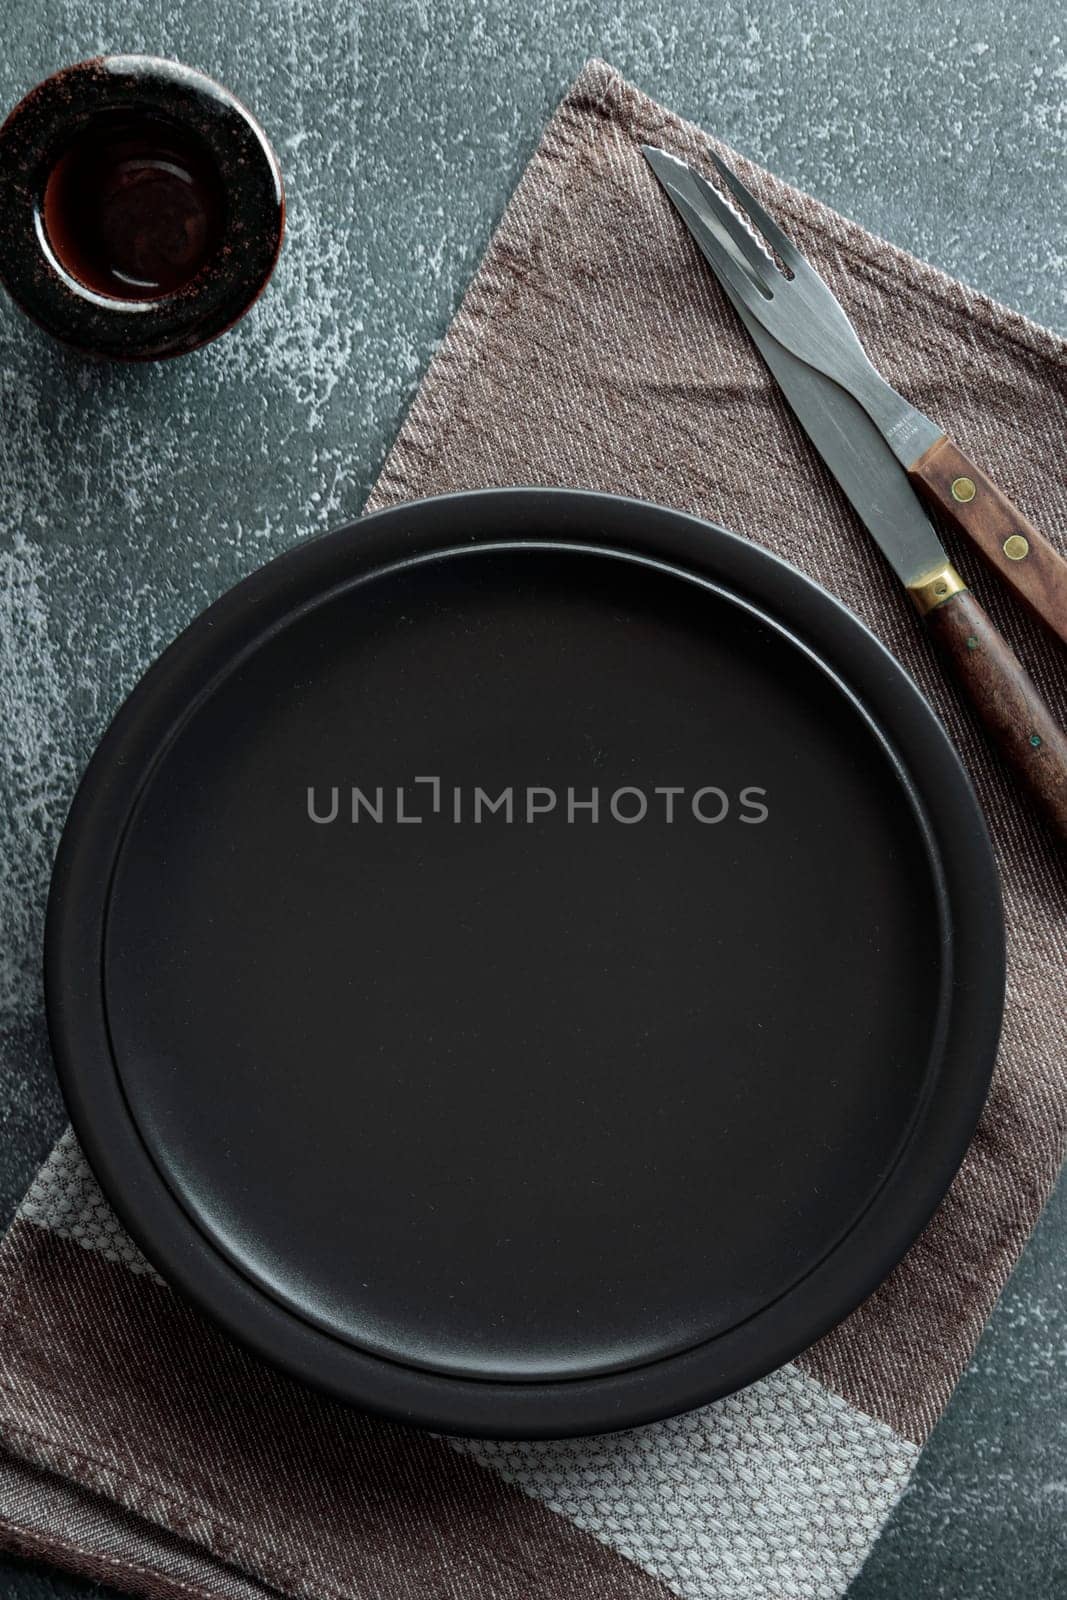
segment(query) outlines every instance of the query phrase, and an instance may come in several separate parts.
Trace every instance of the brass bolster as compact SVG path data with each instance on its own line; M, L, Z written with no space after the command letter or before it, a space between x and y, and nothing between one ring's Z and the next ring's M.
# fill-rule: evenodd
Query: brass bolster
M925 614L942 604L953 595L966 591L967 585L952 565L946 562L942 567L924 575L908 587L908 592L919 614Z

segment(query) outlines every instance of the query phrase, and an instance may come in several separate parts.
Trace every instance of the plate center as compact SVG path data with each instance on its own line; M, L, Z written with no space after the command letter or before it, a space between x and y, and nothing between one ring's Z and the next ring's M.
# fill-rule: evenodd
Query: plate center
M335 594L263 640L189 717L144 789L114 873L106 939L106 998L112 1038L127 1101L154 1159L201 1229L249 1276L290 1307L352 1345L431 1370L530 1380L585 1376L654 1361L733 1328L784 1294L825 1256L869 1205L898 1154L925 1088L936 1017L939 919L925 852L908 798L880 742L849 696L794 642L743 606L682 574L607 553L546 545L460 552L392 571Z

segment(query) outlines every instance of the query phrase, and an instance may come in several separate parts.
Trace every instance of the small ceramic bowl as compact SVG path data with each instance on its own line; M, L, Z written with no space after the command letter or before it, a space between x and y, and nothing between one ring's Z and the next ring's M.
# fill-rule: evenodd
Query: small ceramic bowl
M64 69L30 91L0 127L0 280L23 310L49 333L86 354L135 361L173 356L197 348L231 327L255 301L272 273L283 237L285 204L279 165L264 132L246 108L220 84L180 63L144 56L97 57Z

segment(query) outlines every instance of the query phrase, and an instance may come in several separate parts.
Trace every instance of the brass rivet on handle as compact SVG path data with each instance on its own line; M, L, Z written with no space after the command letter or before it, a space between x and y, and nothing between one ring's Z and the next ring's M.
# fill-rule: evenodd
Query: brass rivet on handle
M972 501L976 494L976 486L973 480L966 476L961 476L952 481L951 492L954 499L959 502L964 503Z
M1018 561L1023 559L1028 555L1030 548L1028 541L1023 535L1013 534L1006 539L1003 545L1004 554L1012 561Z

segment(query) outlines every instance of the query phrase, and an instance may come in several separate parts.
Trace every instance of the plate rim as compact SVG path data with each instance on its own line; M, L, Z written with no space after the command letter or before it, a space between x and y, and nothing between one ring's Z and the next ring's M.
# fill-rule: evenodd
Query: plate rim
M248 575L200 614L150 666L107 728L83 776L63 831L49 895L45 936L45 1003L57 1070L76 1134L104 1193L151 1263L216 1323L269 1362L341 1399L398 1420L451 1432L500 1437L552 1437L609 1431L681 1412L728 1394L790 1360L856 1307L888 1274L929 1220L963 1159L985 1100L999 1038L1005 967L1000 888L988 835L967 775L939 720L906 672L869 630L834 598L780 558L710 522L645 501L582 490L519 487L470 491L404 502L297 545ZM744 1323L711 1340L644 1365L591 1376L525 1381L442 1374L358 1350L283 1306L223 1257L182 1206L143 1143L110 1055L101 960L112 869L120 854L124 827L182 708L188 713L216 677L244 653L231 644L252 626L250 650L278 623L355 578L438 550L495 543L583 546L651 558L716 584L767 615L852 693L900 764L943 876L952 945L951 1016L938 1070L939 1080L889 1176L859 1220L807 1277Z

